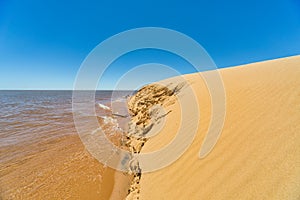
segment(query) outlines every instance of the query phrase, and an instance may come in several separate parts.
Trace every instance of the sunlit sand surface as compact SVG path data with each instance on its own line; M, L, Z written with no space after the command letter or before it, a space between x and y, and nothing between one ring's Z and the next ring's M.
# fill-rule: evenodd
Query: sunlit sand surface
M197 74L193 74L184 76L194 91L200 108L199 128L192 144L183 155L174 163L160 170L149 173L143 173L138 184L139 191L129 195L126 199L207 199L215 200L228 199L259 199L296 200L300 198L300 96L300 56L287 58L219 70L224 83L226 94L226 113L224 127L220 137L213 149L205 158L199 160L199 153L208 129L211 117L211 108L210 95L203 79ZM140 153L153 152L160 149L172 141L180 126L181 114L179 103L177 102L163 103L165 110L171 111L166 117L166 122L161 132L157 135L147 140ZM185 96L185 86L176 96L180 101L189 101ZM178 84L183 81L179 78L171 78L163 83ZM182 119L184 123L196 123L195 119ZM144 96L152 92L145 90Z

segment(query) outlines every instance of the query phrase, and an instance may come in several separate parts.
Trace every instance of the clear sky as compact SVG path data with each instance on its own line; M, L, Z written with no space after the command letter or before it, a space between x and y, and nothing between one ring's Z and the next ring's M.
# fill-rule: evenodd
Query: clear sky
M83 60L94 47L102 41L115 34L129 29L141 27L164 27L179 31L193 38L203 46L214 60L218 67L225 67L288 56L300 54L300 0L235 0L219 1L215 0L173 1L152 0L148 1L135 0L119 1L110 0L102 1L46 1L0 0L0 89L72 89L76 74ZM174 64L181 73L188 73L192 72L184 61L174 57L165 52L150 50L143 52L134 52L119 59L113 64L115 68L104 77L103 89L111 89L113 85L113 80L121 74L117 74L122 67L150 62L159 62L167 64ZM124 89L132 87L129 85L124 85Z

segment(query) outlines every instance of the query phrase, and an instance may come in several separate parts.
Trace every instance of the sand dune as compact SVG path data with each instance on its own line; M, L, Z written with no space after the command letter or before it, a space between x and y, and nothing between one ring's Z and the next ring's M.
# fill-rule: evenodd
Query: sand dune
M196 135L191 145L178 160L168 166L156 171L142 174L138 181L133 182L132 188L139 188L128 195L126 199L211 199L215 200L224 199L300 199L300 85L300 56L291 57L219 70L221 76L223 80L226 96L226 112L223 130L219 139L211 152L204 159L199 159L199 152L210 124L212 107L210 95L203 79L199 78L199 74L192 74L183 76L187 81L186 85L180 87L176 94L161 95L155 98L153 91L160 87L155 84L143 88L129 102L129 109L145 109L138 112L144 115L133 114L133 119L141 130L152 124L151 130L146 132L152 134L159 133L143 141L143 145L139 149L137 153L142 154L157 151L172 141L181 126L185 124L186 135L190 132L189 127L193 127L194 123L199 123ZM191 87L195 95L200 111L200 119L195 116L181 119L182 112L179 103L192 101L187 96L187 90ZM153 100L152 104L158 104L164 107L165 113L162 123L157 120L151 121L152 117L144 114L151 108L144 103ZM177 77L160 82L173 88L182 83L182 77ZM139 138L145 138L145 135L140 133ZM144 167L140 164L142 172Z

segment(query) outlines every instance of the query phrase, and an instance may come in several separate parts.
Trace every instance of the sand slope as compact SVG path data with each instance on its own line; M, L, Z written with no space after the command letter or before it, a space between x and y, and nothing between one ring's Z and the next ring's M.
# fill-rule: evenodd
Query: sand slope
M192 144L180 159L169 166L154 172L142 174L139 185L140 191L134 196L129 195L128 199L205 199L217 200L222 199L300 199L300 56L287 58L224 69L220 70L226 92L226 116L223 131L216 145L210 154L203 159L198 159L199 151L209 127L211 116L211 108L210 95L203 79L199 79L199 74L184 75L195 92L200 109L200 119L197 134ZM172 101L163 104L166 111L171 111L165 117L165 124L159 134L147 140L140 153L151 152L160 149L171 141L180 126L180 117L181 113L179 104L171 97ZM189 101L185 94L185 87L175 96L182 101ZM180 77L163 81L178 85L181 81ZM188 119L189 123L195 123L194 119Z

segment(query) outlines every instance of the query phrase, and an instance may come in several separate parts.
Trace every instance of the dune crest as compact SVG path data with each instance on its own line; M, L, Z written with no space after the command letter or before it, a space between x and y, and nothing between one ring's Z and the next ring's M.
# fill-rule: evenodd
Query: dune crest
M129 109L133 118L130 131L134 129L129 139L131 150L134 154L155 152L171 142L181 125L181 120L191 124L199 123L196 135L191 145L180 158L170 165L154 172L148 173L143 173L143 168L136 163L136 177L131 186L127 199L242 199L300 199L300 139L299 135L300 125L300 56L286 58L219 70L224 83L226 95L226 113L224 126L218 142L208 156L203 159L199 159L199 150L204 140L212 118L211 114L212 104L209 92L204 80L200 78L199 74L191 74L182 76L195 94L200 110L200 119L181 119L181 113L179 101L189 101L186 94L187 90L185 86L174 92L154 84L142 88L129 102ZM150 120L158 118L151 116L151 108L154 104L160 104L167 112L161 117L165 120L162 127ZM182 77L177 77L159 82L168 85L181 85ZM146 137L151 130L158 131L156 135ZM201 72L204 77L207 72Z

